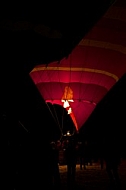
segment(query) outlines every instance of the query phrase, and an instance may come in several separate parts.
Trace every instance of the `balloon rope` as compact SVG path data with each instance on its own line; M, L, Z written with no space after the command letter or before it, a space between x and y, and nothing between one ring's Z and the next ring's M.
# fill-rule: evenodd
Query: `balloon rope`
M59 121L54 106L53 106L54 112L55 112L55 116L54 115L53 112L51 110L47 102L46 102L46 104L56 124L58 125L59 129L60 129L61 133L62 134L62 130L59 123ZM56 116L56 117L55 117Z
M28 131L28 129L20 122L22 121L18 121L19 124L21 124L19 125L25 129L25 131L29 132Z
M60 125L59 120L57 114L57 113L54 106L53 106L55 114L57 121L58 126L61 132L61 135L63 133L62 128Z

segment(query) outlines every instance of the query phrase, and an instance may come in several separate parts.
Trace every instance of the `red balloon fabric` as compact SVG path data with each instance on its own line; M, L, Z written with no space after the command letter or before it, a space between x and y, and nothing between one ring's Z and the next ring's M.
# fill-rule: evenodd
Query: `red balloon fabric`
M126 3L124 3L124 0L117 0L109 9L106 13L97 23L92 29L80 42L73 50L69 56L62 59L62 60L50 63L47 65L42 64L35 67L30 73L30 75L45 101L54 104L58 104L63 106L62 98L64 94L66 87L71 88L72 96L67 92L71 97L72 101L68 101L69 99L66 94L66 99L69 103L70 109L71 107L71 112L74 117L73 122L76 123L76 129L80 129L84 124L97 105L107 93L113 86L123 75L126 71L126 13L125 15L126 7Z

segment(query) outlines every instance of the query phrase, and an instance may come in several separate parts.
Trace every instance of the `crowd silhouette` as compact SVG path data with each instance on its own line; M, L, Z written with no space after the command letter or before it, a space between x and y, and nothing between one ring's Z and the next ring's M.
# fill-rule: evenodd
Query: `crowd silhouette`
M67 172L66 175L66 181L68 189L74 189L76 186L76 165L80 163L80 170L86 170L86 168L89 164L90 166L94 163L92 162L96 162L99 160L101 164L101 168L102 170L104 166L105 167L108 177L109 181L108 181L110 189L116 189L121 190L121 184L118 169L121 162L121 157L119 149L119 146L113 142L107 141L105 142L101 152L98 152L97 147L95 150L97 150L94 154L93 149L93 147L91 147L91 143L86 140L82 142L77 140L74 136L72 137L68 137L60 141L52 142L50 144L50 152L49 156L50 164L49 162L50 168L50 183L52 188L59 189L61 188L61 180L59 167L60 163L59 153L62 149L63 153L62 156L64 157L62 165L66 165Z
M47 166L48 176L48 189L56 189L61 190L61 179L59 167L60 163L60 156L59 154L61 150L63 152L62 157L63 165L66 165L67 170L66 177L66 181L68 189L72 189L76 188L76 165L80 163L80 170L86 170L87 165L92 165L93 162L97 162L99 158L101 165L101 170L103 167L103 163L105 164L106 170L109 180L109 186L111 190L116 189L121 190L121 182L118 170L121 163L122 156L121 153L120 144L112 138L106 138L101 144L103 145L95 144L95 145L86 139L80 141L76 136L72 135L71 136L67 136L60 140L53 141L49 142L47 150L47 158L48 162ZM6 150L8 147L8 150L5 156L7 160L7 164L4 168L2 174L7 176L9 182L11 187L16 186L14 181L11 179L15 179L21 181L19 176L25 175L23 179L21 176L21 179L25 181L27 178L27 173L25 166L21 165L21 164L17 166L19 159L17 156L20 157L22 156L23 161L23 155L20 149L20 154L18 155L17 149L17 145L13 146L12 147L12 143L15 143L14 139L4 136L7 138L4 138L6 145ZM7 125L7 119L5 115L3 117L4 128L2 129L5 130ZM28 157L28 147L25 153ZM10 151L14 153L9 155ZM30 166L26 168L29 170ZM9 157L13 155L13 158ZM18 185L17 183L17 188L19 189ZM19 139L18 137L18 141L16 140L18 143ZM27 160L25 159L23 163ZM20 165L20 169L18 168Z

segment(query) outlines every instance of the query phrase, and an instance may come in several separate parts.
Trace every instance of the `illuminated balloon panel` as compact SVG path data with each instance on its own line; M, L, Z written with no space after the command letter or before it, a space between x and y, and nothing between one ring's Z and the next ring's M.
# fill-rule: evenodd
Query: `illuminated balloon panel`
M115 2L109 9L106 13L95 25L73 50L68 56L59 61L52 62L47 65L38 65L31 71L30 75L39 90L45 101L51 102L51 103L63 105L61 101L64 91L67 86L72 90L73 94L73 102L69 102L71 108L73 112L79 129L83 126L85 122L88 118L97 105L107 93L126 72L126 24L125 26L126 20L125 11L122 6L120 12L120 6Z
M61 62L61 66L57 62L51 63L47 66L43 65L38 66L31 71L30 75L32 78L45 101L54 104L58 104L62 106L64 106L62 99L63 100L68 100L69 103L69 105L70 109L68 111L72 110L70 114L77 129L80 129L81 127L85 122L97 104L107 92L110 87L111 86L116 82L116 78L112 76L107 73L100 70L87 68L76 67L66 67L66 59L65 59ZM66 95L63 94L65 94L65 90L67 87L71 89L71 92L66 91ZM73 100L72 102L70 101L69 100Z

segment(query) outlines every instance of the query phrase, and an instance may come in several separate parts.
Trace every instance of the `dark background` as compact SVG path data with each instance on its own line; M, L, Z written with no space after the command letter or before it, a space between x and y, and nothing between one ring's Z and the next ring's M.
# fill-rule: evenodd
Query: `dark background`
M29 76L29 73L34 66L38 64L49 63L54 60L59 60L63 57L67 56L82 38L87 33L106 11L113 1L109 0L96 0L98 1L90 0L79 3L76 0L74 3L70 4L60 1L60 3L47 1L41 4L41 6L34 3L29 6L21 4L19 5L13 4L6 6L1 6L0 17L0 33L1 65L1 120L1 163L2 189L13 189L14 187L17 189L27 189L32 187L41 188L48 180L48 146L54 134L61 133L57 129L44 101ZM112 125L116 134L120 131L118 140L120 138L124 139L125 135L121 136L124 130L121 126L125 127L125 111L124 113L126 103L125 99L126 95L125 90L126 77L124 76L114 89L97 108L91 120L87 122L81 133L90 139L95 139L96 135L100 138ZM52 36L49 32L53 33L55 29L57 31L62 35ZM44 29L37 31L34 29L38 26L44 26ZM103 115L98 115L102 108L103 111ZM97 127L95 131L91 127L91 125ZM46 34L45 27L50 28Z

